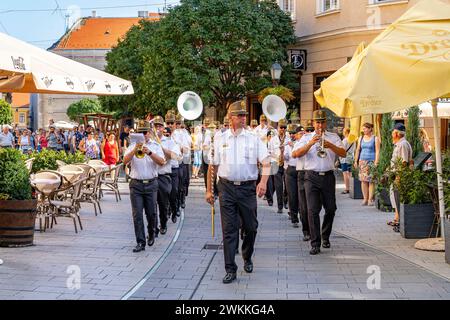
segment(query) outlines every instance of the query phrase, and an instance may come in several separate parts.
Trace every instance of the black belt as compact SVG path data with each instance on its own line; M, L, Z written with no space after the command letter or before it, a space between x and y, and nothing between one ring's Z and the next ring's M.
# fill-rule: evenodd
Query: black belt
M257 181L256 180L242 181L231 181L224 178L220 178L220 181L225 183L237 186L240 186L253 184Z
M151 183L157 179L158 178L154 178L150 179L146 179L144 180L136 179L131 179L131 181L139 182L140 183L147 184Z
M333 170L323 172L311 171L309 170L305 172L310 173L315 175L324 176L335 174Z

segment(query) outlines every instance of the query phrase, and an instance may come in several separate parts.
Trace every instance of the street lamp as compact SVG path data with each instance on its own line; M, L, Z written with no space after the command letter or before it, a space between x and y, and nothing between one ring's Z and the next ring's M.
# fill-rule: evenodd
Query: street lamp
M271 75L274 87L277 86L278 83L281 77L282 69L281 65L277 62L275 62L271 67Z

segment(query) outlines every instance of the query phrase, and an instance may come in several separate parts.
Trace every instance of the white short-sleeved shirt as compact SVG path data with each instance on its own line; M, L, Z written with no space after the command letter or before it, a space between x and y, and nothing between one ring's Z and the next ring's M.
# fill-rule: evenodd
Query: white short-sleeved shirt
M297 167L297 165L298 159L292 157L293 148L295 145L292 147L288 144L287 146L286 144L284 151L284 155L285 165L290 166Z
M214 158L210 154L210 159L213 159L212 163L219 166L218 171L218 176L231 181L246 181L257 180L258 176L258 162L261 163L269 156L267 148L264 144L258 137L243 129L236 137L231 129L225 132L214 141Z
M412 159L412 148L409 142L403 137L396 143L395 143L393 152L391 160L391 166L394 166L397 160L400 159L408 164Z
M4 132L2 130L0 133L0 147L12 147L12 146L14 143L14 136L9 132L6 134L2 133Z
M158 177L158 171L160 166L155 163L147 154L142 159L138 159L135 155L132 159L131 162L130 178L134 179L143 180L152 179ZM161 147L159 144L153 141L150 141L143 146L147 147L152 153L154 153L165 160L165 157ZM126 150L125 155L129 153L135 148L135 144L131 144Z
M304 170L309 170L319 172L324 172L336 169L335 168L335 163L337 155L330 149L325 149L327 155L325 158L321 158L316 154L319 150L320 146L320 139L315 145L311 147L307 154L300 158L304 158ZM337 146L337 147L344 148L343 144L340 138L337 134L329 132L325 132L324 137L325 140ZM304 135L299 142L299 148L303 147L309 143L309 142L317 133L313 132Z
M297 161L296 166L296 170L299 171L303 171L305 167L305 156L299 158L295 158ZM292 157L292 153L296 151L301 148L300 140L299 140L297 141L296 141L293 147L291 155Z
M175 154L179 157L181 156L181 151L179 147L171 138L167 137L162 137L161 140L161 144L163 148ZM165 165L163 166L159 166L158 171L158 175L171 174L172 172L172 167L176 167L175 168L179 165L177 160L170 159L170 161L167 161ZM176 162L176 166L175 165Z

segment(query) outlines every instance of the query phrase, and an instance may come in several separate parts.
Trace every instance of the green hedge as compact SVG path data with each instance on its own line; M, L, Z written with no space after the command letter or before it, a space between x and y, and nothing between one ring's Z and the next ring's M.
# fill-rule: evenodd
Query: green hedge
M29 158L34 158L32 169L32 174L42 170L57 170L58 166L56 161L59 160L64 162L67 164L80 163L85 162L85 156L80 152L73 154L68 154L63 151L55 151L48 149L44 149L40 152L35 152L30 155Z
M31 191L31 187L29 179L29 173L27 168L21 151L15 149L11 149L0 149L0 200L30 200L32 195Z

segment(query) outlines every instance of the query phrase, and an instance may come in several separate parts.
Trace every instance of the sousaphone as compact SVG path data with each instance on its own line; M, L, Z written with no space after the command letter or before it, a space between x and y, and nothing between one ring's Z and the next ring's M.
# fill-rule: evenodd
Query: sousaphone
M182 93L178 99L177 105L178 111L183 118L187 120L194 120L198 119L201 115L203 111L203 103L199 95L194 92L190 91L185 91L187 92Z
M286 117L287 109L285 102L278 96L274 95L268 95L263 101L262 106L262 110L264 114L270 121L277 122L282 119Z

